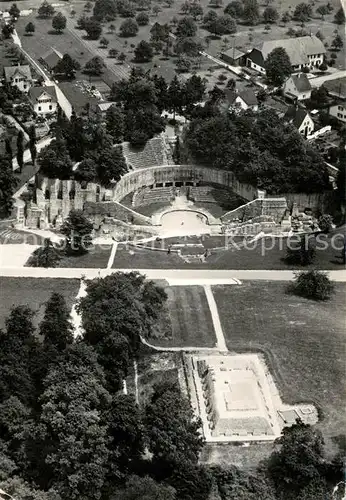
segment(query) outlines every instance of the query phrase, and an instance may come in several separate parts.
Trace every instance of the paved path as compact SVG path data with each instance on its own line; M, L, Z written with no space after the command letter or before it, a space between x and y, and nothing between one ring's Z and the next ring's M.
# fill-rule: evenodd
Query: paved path
M326 75L315 78L310 79L309 81L312 87L319 87L326 81L328 81L346 77L346 70L341 70L336 72L329 75Z
M210 285L205 285L204 288L213 323L215 333L217 341L216 347L218 351L227 352L228 350L226 344L224 335L215 299Z
M107 265L107 269L111 269L113 264L114 260L118 245L118 242L114 242L112 246L111 254L110 255Z
M71 311L71 318L74 329L74 337L75 339L82 336L83 334L82 322L82 318L81 316L77 311L76 307L78 300L86 295L86 285L84 280L80 280L80 287Z
M11 267L0 267L0 276L16 277L53 278L79 279L83 275L88 279L93 279L99 277L103 277L118 272L130 272L136 270L147 276L148 279L167 280L169 284L176 284L178 279L181 285L184 280L186 284L215 285L230 284L234 285L235 279L242 280L289 281L294 278L294 271L284 270L206 270L200 269L196 270L190 269L146 269L130 268L126 269L68 268L49 268ZM330 279L337 282L346 282L346 269L334 271L326 271L329 275Z

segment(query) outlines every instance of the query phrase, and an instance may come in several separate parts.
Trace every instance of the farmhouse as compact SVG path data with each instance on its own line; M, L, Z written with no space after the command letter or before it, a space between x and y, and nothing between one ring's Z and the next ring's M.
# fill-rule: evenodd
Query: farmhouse
M283 89L284 95L289 99L296 101L296 100L300 101L310 99L311 95L311 85L308 78L306 74L302 72L302 73L293 74L288 78L284 84Z
M32 85L32 79L31 70L29 65L20 65L14 66L4 67L4 76L6 83L16 87L22 92L28 92Z
M56 90L54 86L47 86L43 87L31 87L28 96L33 108L34 112L41 116L45 116L56 112L58 102L57 99Z
M314 123L310 115L307 110L301 107L295 105L291 105L288 109L283 119L288 123L292 124L302 135L306 136L311 135L314 131Z
M321 40L312 35L313 36L305 36L292 39L287 39L270 41L266 41L257 47L253 48L251 52L246 55L246 65L260 73L265 74L265 61L270 53L275 49L281 47L285 49L290 59L293 71L298 71L305 67L318 67L323 61L326 50Z

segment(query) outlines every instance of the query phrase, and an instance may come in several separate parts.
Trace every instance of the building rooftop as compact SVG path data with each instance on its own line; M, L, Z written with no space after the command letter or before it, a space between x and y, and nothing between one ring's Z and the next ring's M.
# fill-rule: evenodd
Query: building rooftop
M234 59L238 59L244 56L245 54L246 53L239 50L236 48L231 48L226 51L222 52L222 56L226 56Z
M11 81L15 74L19 74L28 79L28 80L32 80L31 70L29 65L20 65L16 66L12 66L4 67L4 72L6 81L9 82Z
M292 105L287 110L285 115L284 116L284 121L285 121L292 124L297 128L299 128L303 122L307 115L309 115L309 114L306 109L303 108L298 106Z
M296 88L298 92L306 92L311 90L311 86L310 82L305 73L301 72L302 73L293 74L291 77Z
M54 48L51 48L49 51L44 54L41 58L44 62L50 69L54 68L57 64L63 57L63 55L58 51Z
M29 91L29 98L33 101L37 101L40 96L44 93L46 93L50 95L56 102L57 100L57 96L55 87L53 85L51 86L31 87Z
M226 90L225 93L227 102L231 105L235 102L236 98L239 97L249 106L253 106L258 104L257 98L256 95L252 89L246 89L246 90L239 92L239 93L234 91Z
M265 41L255 48L261 51L263 58L266 59L269 54L276 48L281 47L285 49L293 66L301 64L308 64L308 55L321 54L326 54L326 49L320 39L313 35L311 36L306 36L279 40Z

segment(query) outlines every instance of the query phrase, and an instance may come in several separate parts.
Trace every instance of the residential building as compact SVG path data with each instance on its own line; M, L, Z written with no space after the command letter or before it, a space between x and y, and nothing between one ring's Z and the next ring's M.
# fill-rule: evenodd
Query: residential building
M301 72L301 73L292 74L285 82L283 88L284 95L288 98L295 101L297 100L300 101L310 99L311 93L312 88L310 82L305 73Z
M28 97L33 107L34 112L38 115L44 116L49 115L56 112L58 103L55 86L44 86L42 87L32 87L29 91Z
M300 133L306 137L310 135L314 132L315 125L310 115L306 109L296 105L291 105L288 109L286 113L283 118L285 122L292 124Z
M52 71L63 57L63 55L58 51L54 48L52 48L47 52L40 58L40 62L50 71Z
M244 111L250 109L254 111L258 111L258 103L256 95L253 90L249 89L238 93L231 91L225 91L226 99L226 103L225 103L229 110L238 111Z
M16 86L21 92L28 92L31 87L33 82L31 72L30 65L20 65L14 66L4 67L4 75L6 83L12 86Z
M332 104L329 108L329 115L334 117L338 119L340 121L344 123L346 123L346 99L344 99Z
M306 36L281 40L265 41L246 55L246 65L249 67L262 74L266 74L265 67L265 61L270 53L275 49L281 47L286 51L290 59L293 71L293 72L298 71L305 67L317 67L323 62L326 50L321 40L314 35L310 36Z
M224 52L221 52L221 59L228 64L235 66L244 65L245 63L246 58L246 54L243 52L235 48L232 48Z

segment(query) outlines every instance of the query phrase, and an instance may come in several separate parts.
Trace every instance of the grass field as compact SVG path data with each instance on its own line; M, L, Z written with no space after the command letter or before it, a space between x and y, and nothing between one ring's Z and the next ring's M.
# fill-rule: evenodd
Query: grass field
M266 238L258 240L254 245L243 246L242 237L236 237L232 240L222 236L212 236L201 239L202 244L212 252L205 263L196 262L187 263L175 253L168 254L163 251L152 250L151 246L166 249L170 243L193 243L199 241L194 237L174 237L148 243L149 249L131 247L127 249L125 245L119 245L112 268L136 268L141 269L158 268L225 269L251 269L282 270L297 269L296 265L288 265L285 261L287 241L283 238ZM316 248L316 258L313 264L302 269L314 268L328 270L340 270L344 268L341 257L341 252L344 235L341 230L327 238L327 246L325 250ZM216 247L222 248L218 250L212 250Z
M166 287L165 290L168 296L167 305L167 311L157 329L158 335L163 334L165 338L157 338L149 341L154 344L162 346L182 347L180 346L214 347L216 342L213 324L207 301L203 287L199 286L178 286L174 287Z
M67 256L62 258L59 262L58 267L65 268L106 268L107 266L111 251L111 244L106 246L109 248L96 245L87 253L83 255L75 256Z
M0 277L0 328L4 328L5 320L9 314L12 307L20 305L26 305L35 311L35 326L42 320L44 312L44 304L50 298L51 293L56 292L62 294L65 298L68 308L71 309L75 298L79 289L79 280L71 279L57 279L35 278L20 278Z
M346 286L342 284L336 284L336 293L330 302L319 303L284 293L288 284L280 282L248 282L240 286L232 287L217 286L213 288L228 348L232 351L259 351L264 353L275 378L284 401L288 403L313 402L321 410L322 420L319 425L327 436L337 436L345 432L345 417L344 419L346 378L344 357L345 351Z

